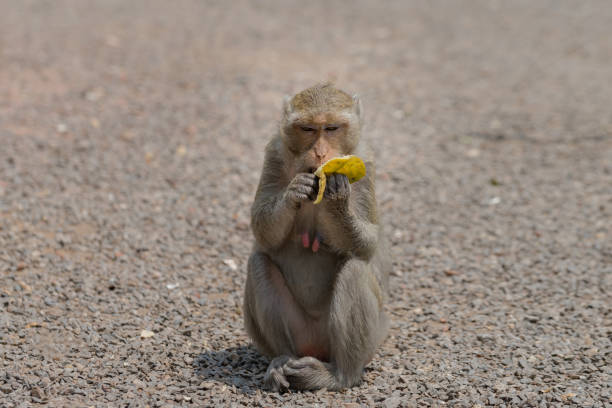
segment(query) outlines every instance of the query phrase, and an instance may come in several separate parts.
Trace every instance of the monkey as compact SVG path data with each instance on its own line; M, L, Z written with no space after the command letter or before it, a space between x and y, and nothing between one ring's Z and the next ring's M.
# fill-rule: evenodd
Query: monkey
M316 85L284 100L279 129L266 146L263 167L251 210L251 228L255 241L247 266L243 311L245 328L257 350L272 360L264 376L264 387L272 391L329 389L337 390L358 385L361 381L364 368L386 336L390 324L382 306L387 295L390 264L389 250L379 219L375 194L375 166L371 151L360 139L363 122L362 105L358 95L352 96L328 83ZM366 165L366 176L352 185L344 174L334 173L328 176L322 202L313 205L319 186L314 171L330 158L350 154L359 155Z

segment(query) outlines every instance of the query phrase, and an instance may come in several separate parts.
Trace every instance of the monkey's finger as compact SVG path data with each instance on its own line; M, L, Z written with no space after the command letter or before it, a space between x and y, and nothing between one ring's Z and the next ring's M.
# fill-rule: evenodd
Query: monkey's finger
M304 201L309 199L309 194L305 193L303 193L299 192L295 194L295 198L300 201Z
M305 173L304 176L306 178L313 181L314 182L317 178L317 176L313 173Z
M301 184L309 185L310 186L314 185L316 176L314 174L308 173L301 173L296 176L296 181Z
M317 198L319 190L319 182L318 177L316 177L315 182L315 183L312 187L311 193L309 195L309 199L313 201Z
M291 183L288 188L289 190L298 193L304 193L308 192L311 187L305 185L300 183L294 182L295 183Z
M300 193L308 195L310 195L314 187L313 185L298 185L297 188L297 192Z
M338 174L336 179L338 184L339 189L339 193L344 196L348 195L350 192L350 184L349 180L347 176L342 174Z
M349 179L346 175L337 173L337 181L338 181L344 186L349 186L350 184Z
M294 190L298 190L302 189L303 191L303 187L311 188L314 184L314 178L310 177L304 177L307 176L311 176L308 174L298 174L291 182L288 187L288 189Z
M338 190L337 186L336 173L329 175L327 179L327 186L324 194L330 199L334 199L336 194Z

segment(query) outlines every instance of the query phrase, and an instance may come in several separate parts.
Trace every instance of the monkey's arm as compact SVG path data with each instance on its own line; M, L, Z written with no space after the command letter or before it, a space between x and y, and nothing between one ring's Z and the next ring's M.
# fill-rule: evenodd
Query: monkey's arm
M373 175L369 175L354 185L352 193L345 175L338 175L338 181L335 187L332 180L330 199L326 200L326 210L323 215L326 244L342 253L350 254L364 260L369 260L375 252L378 240L379 228L376 210L376 203L374 191Z
M257 241L264 249L271 250L277 249L284 243L291 231L295 218L296 210L290 206L286 199L283 190L277 191L263 186L265 174L262 174L262 180L258 189L251 211L251 226L255 237Z
M266 250L277 250L287 240L293 228L297 210L303 201L311 200L315 192L315 175L306 173L299 173L288 183L280 177L285 173L282 162L279 158L279 153L275 149L274 143L270 143L267 148L261 177L253 205L251 209L251 226L257 242Z

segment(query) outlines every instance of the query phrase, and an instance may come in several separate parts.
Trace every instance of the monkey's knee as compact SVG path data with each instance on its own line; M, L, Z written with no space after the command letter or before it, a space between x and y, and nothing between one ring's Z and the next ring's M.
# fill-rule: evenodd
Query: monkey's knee
M270 302L275 300L283 299L287 297L289 293L283 276L279 268L266 253L256 251L250 257L248 263L248 275L247 279L251 278L257 300Z
M373 263L354 258L347 261L342 267L337 279L336 286L336 290L340 298L347 298L357 303L367 300L376 299L377 309L381 309L383 300L383 291L374 271ZM363 307L368 307L364 303Z
M244 327L251 338L256 348L263 354L271 357L274 353L272 345L266 335L266 329L268 325L265 311L267 308L265 303L262 299L262 285L262 274L265 274L266 263L268 262L267 255L260 252L254 252L249 258L247 265L247 275L243 305L243 309Z
M293 354L293 350L290 326L294 321L300 321L295 303L280 270L267 254L260 252L254 252L249 259L245 299L245 327L252 338L259 351L269 357L273 357L282 354Z

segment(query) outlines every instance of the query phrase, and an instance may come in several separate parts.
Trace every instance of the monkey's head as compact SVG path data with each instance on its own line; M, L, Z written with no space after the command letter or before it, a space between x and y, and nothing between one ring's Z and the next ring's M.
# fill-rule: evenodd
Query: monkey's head
M319 84L305 90L290 98L285 98L280 130L286 149L294 156L295 172L312 172L322 164L334 157L353 153L359 141L362 122L361 115L362 110L360 100L356 95L352 96L334 87L330 84Z

